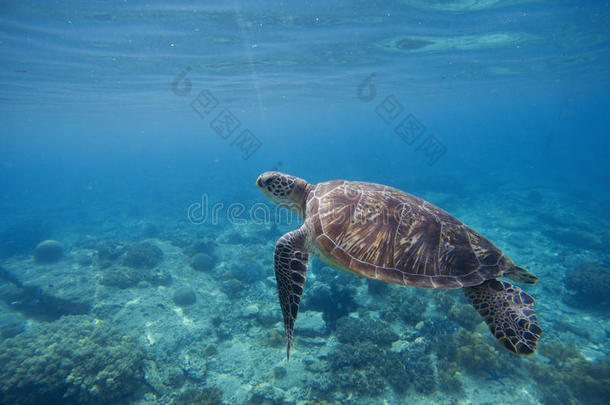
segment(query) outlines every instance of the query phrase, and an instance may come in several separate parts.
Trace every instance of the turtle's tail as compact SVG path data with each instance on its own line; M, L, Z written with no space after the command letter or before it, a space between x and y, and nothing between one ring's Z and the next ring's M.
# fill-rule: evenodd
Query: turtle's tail
M517 282L527 284L536 284L539 278L529 272L525 269L515 266L510 270L504 273L504 277L505 276Z

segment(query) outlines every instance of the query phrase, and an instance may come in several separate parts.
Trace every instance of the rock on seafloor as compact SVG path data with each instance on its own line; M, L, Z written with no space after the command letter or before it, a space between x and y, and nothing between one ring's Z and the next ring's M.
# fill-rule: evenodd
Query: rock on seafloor
M295 327L295 332L298 336L311 337L317 337L325 335L328 332L326 323L323 318L323 313L316 311L306 311L299 315L298 320Z
M63 247L61 243L55 240L45 240L37 245L34 251L33 255L35 262L41 264L54 263L60 260L63 256Z
M179 306L184 307L192 305L196 302L196 297L195 293L192 288L187 286L183 286L185 287L181 287L174 291L172 298L174 303Z

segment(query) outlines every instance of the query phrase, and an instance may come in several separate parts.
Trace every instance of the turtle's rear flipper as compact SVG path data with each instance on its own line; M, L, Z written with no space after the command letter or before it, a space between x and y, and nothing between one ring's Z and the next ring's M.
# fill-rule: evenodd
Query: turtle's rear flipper
M290 351L294 327L298 312L299 305L305 282L309 255L305 248L305 243L306 235L303 227L282 236L276 244L274 258L275 274L287 341L287 359L288 361Z
M492 279L478 286L465 288L465 294L470 302L485 320L494 336L508 349L516 354L528 355L534 353L537 342L542 332L537 322L533 309L534 299L519 288L506 282Z

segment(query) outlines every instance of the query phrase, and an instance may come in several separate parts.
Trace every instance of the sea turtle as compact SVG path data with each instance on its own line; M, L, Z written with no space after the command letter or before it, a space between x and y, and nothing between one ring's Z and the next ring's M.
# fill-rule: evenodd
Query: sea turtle
M487 239L443 210L419 198L392 187L364 182L335 180L313 185L300 178L273 171L259 175L255 185L272 201L299 213L305 222L299 229L286 233L276 243L274 257L275 273L287 341L287 360L289 358L294 326L306 277L309 253L313 253L330 266L354 274L395 284L424 288L463 289L469 301L485 320L494 336L509 350L518 354L528 355L533 353L542 331L537 322L533 309L534 299L518 287L496 278L505 277L527 284L535 284L538 278L518 266Z

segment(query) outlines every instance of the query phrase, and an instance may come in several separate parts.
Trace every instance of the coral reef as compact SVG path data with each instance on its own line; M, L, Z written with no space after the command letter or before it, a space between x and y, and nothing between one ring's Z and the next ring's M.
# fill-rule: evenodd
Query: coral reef
M610 398L610 357L606 357L597 361L589 361L582 359L574 363L568 369L566 373L569 377L563 379L572 381L567 382L575 394L582 402L591 404L598 403L602 403Z
M483 320L482 318L471 305L463 304L465 305L456 305L452 306L448 312L447 317L464 328L469 331L474 331L476 328Z
M305 311L299 315L299 321L295 328L297 336L314 337L319 337L324 335L328 332L326 323L323 319L323 315L321 312L311 311Z
M447 314L450 310L457 302L456 296L457 298L456 292L452 290L434 290L433 301L436 308L436 312L443 314Z
M215 327L214 331L219 341L223 341L231 338L234 334L232 327L226 322L224 322L222 318L218 317L212 317L211 322Z
M61 243L55 240L46 240L39 243L34 250L33 255L35 261L40 264L45 264L54 263L60 260L63 256L63 247Z
M422 394L432 394L436 389L436 381L434 373L434 365L430 357L424 356L405 363L409 364L411 376L410 376L413 380L415 391Z
M126 246L122 261L123 265L137 269L144 268L152 268L158 265L163 258L163 253L160 248L148 242L141 242Z
M272 265L266 268L252 263L252 258L247 259L243 259L235 263L231 264L227 272L227 276L232 277L239 280L244 283L250 285L258 281L263 279L265 275L265 271L267 270L272 272Z
M235 251L230 253L230 258L228 261L227 277L237 279L249 285L261 280L267 275L272 274L273 266L271 262L262 265L256 262L260 255L260 247L257 245L251 245L249 246L240 248Z
M172 405L222 405L222 393L219 388L214 387L212 388L195 389L191 388L186 390L179 395L172 403Z
M182 355L177 357L181 360L178 364L172 361L175 358L170 351L169 356L165 356L165 364L173 364L176 370L181 370L184 381L189 382L194 382L198 386L206 381L208 366L208 362L218 354L218 348L213 344L206 344L206 345L195 343L189 345L182 351Z
M266 337L262 343L271 347L280 348L284 347L286 343L285 337L282 332L277 329L273 328L268 331Z
M442 392L452 395L459 395L463 393L463 384L459 376L459 369L456 363L445 362L437 367L438 373L438 386Z
M233 277L230 277L222 282L221 287L224 292L230 297L239 297L246 293L246 290L242 281Z
M191 262L191 267L198 271L206 272L212 270L217 260L212 256L206 253L197 253L192 257Z
M382 374L382 370L385 365L383 360L385 356L383 351L379 350L373 342L363 342L359 344L347 344L339 345L329 354L328 359L331 367L330 371L334 387L339 387L342 391L354 393L366 397L373 397L379 395L385 389L385 381Z
M458 330L459 326L456 322L446 318L435 318L433 319L428 319L424 321L420 321L415 327L417 331L417 335L424 337L430 342L436 340L443 339L447 336L452 334Z
M250 397L247 402L247 405L269 405L273 404L294 405L295 402L286 397L286 393L282 390L279 389L268 383L264 383L253 386Z
M273 375L275 379L280 379L284 378L287 374L287 371L285 367L281 366L275 366L273 370Z
M424 346L416 344L410 345L408 349L399 352L395 352L376 344L375 339L352 344L346 343L339 345L329 353L328 358L333 385L345 392L352 392L365 397L372 397L380 395L388 384L397 394L404 394L410 387L422 394L427 395L435 391L436 387L435 368L431 357L424 353Z
M93 265L94 261L93 260L93 255L89 253L88 255L87 253L83 254L81 253L76 256L78 264L82 267L87 267Z
M557 340L546 341L539 349L539 354L547 358L551 364L560 369L564 368L567 365L576 360L581 360L582 357L576 345L572 342L565 344Z
M118 331L111 323L94 319L88 316L66 316L54 322L37 326L13 338L3 341L0 346L0 403L16 405L27 404L56 403L75 404L80 403L103 404L115 403L134 394L143 382L141 369L143 353L133 339Z
M144 360L142 369L144 374L144 379L147 385L159 396L165 396L182 387L185 382L185 372L184 367L180 367L172 362L167 360L167 355L156 352L150 354L153 359L148 359Z
M203 253L213 255L214 250L217 246L217 242L213 239L209 239L204 237L203 239L191 244L184 249L184 253L188 256L192 257L199 253Z
M281 319L281 312L275 307L271 308L267 306L260 309L256 314L256 320L264 327L268 328L272 326Z
M345 367L360 368L369 364L374 366L378 360L384 357L385 351L382 349L377 348L374 342L365 341L354 344L342 344L338 345L329 353L328 357L331 368L335 371Z
M486 339L480 333L467 331L466 329L460 328L458 332L452 335L449 349L451 354L448 358L453 359L464 369L470 373L476 375L482 375L486 370L498 368L498 352L494 346L490 345Z
M124 246L123 244L111 241L102 241L94 245L94 248L97 252L98 259L100 267L104 268L109 266L124 253Z
M608 324L600 317L604 312L570 310L566 317L564 305L554 305L552 292L569 291L562 299L582 309L607 308L606 295L607 258L599 256L588 258L599 262L581 264L584 255L564 259L570 273L553 272L536 292L548 334L540 343L537 355L519 358L503 351L472 307L468 305L461 291L415 289L354 277L327 267L313 256L295 330L294 353L289 363L285 363L285 338L272 269L273 239L249 224L233 234L229 226L188 228L154 219L159 229L143 229L144 219L131 223L120 232L109 228L102 235L84 236L78 241L61 231L71 250L58 265L31 266L30 254L35 244L23 255L3 260L0 277L0 404L81 403L196 404L248 403L252 404L409 403L501 403L507 396L515 403L560 403L599 404L609 396L610 364L607 354ZM540 244L528 248L541 254L540 263L569 248L552 246L542 232L532 235ZM74 296L88 297L87 306L75 307ZM516 218L511 229L527 229ZM143 231L148 236L159 235L157 240L141 240ZM73 316L75 309L91 315ZM290 229L281 224L278 235ZM137 333L137 342L128 336Z
M465 371L473 376L481 378L487 375L498 367L498 351L488 343L479 333L460 328L457 332L449 336L443 336L435 339L428 350L432 350L436 354L437 362L437 374L438 388L445 393L458 396L463 394L463 382L459 377L459 373Z
M388 346L398 339L398 336L391 330L386 322L382 321L375 321L371 319L364 320L359 318L344 316L337 321L335 334L340 342L345 343L356 344L363 341L372 341L381 346Z
M551 341L540 346L540 354L548 358L549 362L535 361L527 363L534 378L539 384L543 397L543 403L570 403L597 404L606 403L610 395L610 355L595 361L586 360L574 344L565 345L559 341Z
M242 233L235 230L231 230L228 234L225 235L223 241L229 244L245 244L253 242L247 237L247 236Z
M366 279L367 288L367 292L372 295L384 296L390 293L391 288L392 288L390 284L380 281L381 280Z
M436 390L437 384L433 358L426 353L428 345L423 338L416 339L412 342L398 341L398 335L392 332L388 324L383 321L371 319L363 320L351 317L343 317L337 321L336 334L340 343L331 350L328 357L332 379L332 384L347 393L355 393L367 397L373 397L382 393L388 385L398 394L403 395L411 388L417 392L426 395L430 394Z
M302 310L312 310L322 312L325 321L330 328L333 329L336 321L340 318L352 312L356 311L357 305L354 298L356 295L356 286L362 281L352 276L327 267L323 268L316 270L317 279L313 286L305 290L302 300L301 305Z
M154 285L162 285L166 286L171 284L172 280L171 275L168 271L160 268L152 269L152 270L140 268L124 267L117 266L108 268L102 272L102 276L99 283L106 286L117 287L123 289L137 286L142 282L147 282Z
M192 305L196 302L196 297L195 293L192 288L187 286L183 286L175 290L172 296L172 299L175 304L179 306L184 307Z
M214 356L218 354L218 350L216 345L212 344L208 344L204 346L203 350L203 354L207 357Z
M388 383L396 393L401 394L406 393L410 386L411 378L403 361L403 357L399 353L391 352L387 352L385 358L385 364L383 369L384 375Z
M601 265L596 263L588 262L568 270L565 279L565 286L573 293L567 297L567 302L572 305L578 307L601 309L608 309L610 306L610 268Z
M390 322L400 319L408 325L415 325L428 317L424 315L429 304L427 292L420 289L413 289L398 288L391 289L388 298L388 302L392 302L392 306L387 307L382 314L383 319Z

